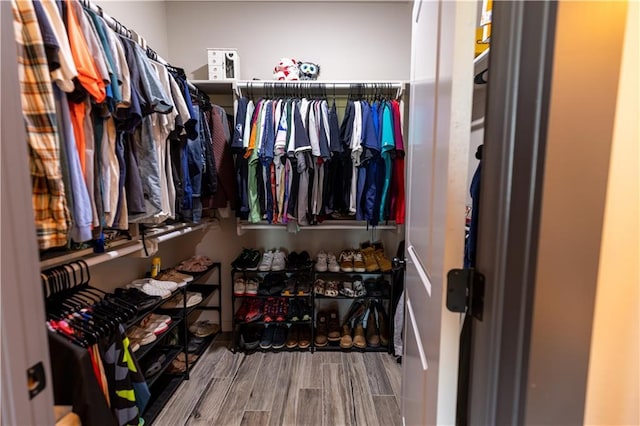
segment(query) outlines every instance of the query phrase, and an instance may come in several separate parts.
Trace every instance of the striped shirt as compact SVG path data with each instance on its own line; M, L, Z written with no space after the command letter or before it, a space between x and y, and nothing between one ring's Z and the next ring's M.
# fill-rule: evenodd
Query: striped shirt
M57 130L57 123L52 84L43 42L32 2L23 0L13 0L14 31L18 47L18 60L22 107L30 153L29 159L32 182L32 197L39 248L44 249L66 245L70 218L66 203L65 193L60 166L60 148Z

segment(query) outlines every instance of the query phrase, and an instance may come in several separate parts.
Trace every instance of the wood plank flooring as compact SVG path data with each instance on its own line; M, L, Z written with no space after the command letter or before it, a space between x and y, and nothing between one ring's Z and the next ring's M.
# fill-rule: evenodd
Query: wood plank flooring
M293 352L244 354L231 352L228 348L231 344L229 334L221 334L208 348L191 373L189 381L183 382L153 424L160 426L192 425L249 426L309 425L318 426L356 425L375 426L402 425L399 403L401 368L392 356L385 353L335 352Z

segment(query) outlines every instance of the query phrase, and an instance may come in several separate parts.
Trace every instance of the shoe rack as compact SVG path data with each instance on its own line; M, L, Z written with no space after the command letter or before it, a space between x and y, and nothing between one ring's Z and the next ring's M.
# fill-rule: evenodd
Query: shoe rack
M280 271L263 271L232 268L231 277L231 282L235 284L238 279L248 282L252 281L258 283L257 294L238 294L233 290L231 304L233 308L232 329L232 351L244 350L249 351L257 350L266 351L296 351L313 350L313 286L313 273L310 266L305 268L287 269ZM299 330L305 330L309 338L309 345L302 347L297 344L291 347L276 347L272 344L262 348L262 342L258 342L257 347L243 348L242 333L251 330L256 331L264 335L268 327L284 329L286 341L293 326ZM304 319L301 311L296 321L292 319L291 307L296 304L302 310L301 304L308 306L308 319ZM304 281L308 291L298 292L299 286L292 287L292 291L287 291L286 284L290 280ZM278 276L282 279L274 281L272 286L268 286L270 277ZM243 306L247 307L247 312L243 312ZM268 306L274 307L269 310Z
M294 325L310 327L311 345L307 348L263 348L259 346L248 350L275 351L289 350L332 351L380 351L393 352L393 321L395 310L393 305L394 291L393 272L317 272L310 266L305 269L287 270L275 272L289 279L297 274L305 274L309 276L310 293L305 295L291 294L283 295L281 290L274 294L240 295L232 294L231 304L234 313L233 317L232 352L247 350L242 345L241 335L246 326L250 326L260 331L273 326L289 328ZM289 302L293 299L304 299L311 307L311 319L307 321L264 321L264 303L274 299ZM341 283L360 281L367 293L359 296L352 296L341 294L330 296L316 293L314 285L318 280ZM339 337L330 339L324 344L317 344L318 330L322 330L323 325L319 323L319 317L332 310L337 313L337 326ZM355 316L349 332L353 341L357 326L368 326L362 328L364 344L361 339L356 339L359 345L340 345L346 318L352 314L351 309L363 305L361 315ZM264 271L240 269L233 268L231 274L231 282L235 283L237 279L249 280L253 279L259 282L258 291L266 292L260 286L273 271ZM241 320L237 316L243 304L253 303L262 304L263 313L261 317L252 321ZM384 342L380 341L381 334L385 337ZM246 318L246 312L239 313ZM370 324L369 318L374 318Z

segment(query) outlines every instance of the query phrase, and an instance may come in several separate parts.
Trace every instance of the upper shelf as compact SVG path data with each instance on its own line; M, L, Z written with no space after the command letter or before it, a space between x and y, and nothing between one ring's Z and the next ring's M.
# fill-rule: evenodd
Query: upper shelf
M92 249L87 249L70 252L66 252L57 256L41 260L40 265L41 270L45 270L53 267L80 260L85 261L89 267L132 254L137 252L141 252L144 248L141 237L137 236L130 240L120 240L109 244L110 247L103 253L94 253ZM215 222L204 222L197 224L180 223L162 226L149 229L145 232L145 241L154 241L159 243L185 235L196 231L210 228L217 225Z
M233 93L235 81L233 80L190 80L190 82L204 92L208 94L226 94L230 95Z
M290 225L284 224L270 224L266 222L253 223L242 221L237 221L237 235L242 235L249 230L286 230L290 232L307 231L347 230L383 230L398 231L400 226L394 222L390 222L386 224L381 224L375 227L367 226L366 221L344 220L327 220L322 223L316 225L298 226L293 221Z

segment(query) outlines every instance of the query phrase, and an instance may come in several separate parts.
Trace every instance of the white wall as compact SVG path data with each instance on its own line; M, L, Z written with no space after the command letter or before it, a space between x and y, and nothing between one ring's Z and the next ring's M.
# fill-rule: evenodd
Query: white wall
M319 63L321 67L320 79L329 80L370 79L409 79L411 14L409 2L259 2L167 1L167 9L170 61L186 69L188 77L195 79L208 79L206 49L212 47L238 48L242 79L272 79L273 68L282 56Z
M640 114L638 77L640 73L639 55L640 51L639 40L640 2L629 2L623 61L619 87L606 203L591 347L585 416L585 424L634 425L640 424L640 409L637 404L640 399L640 354L638 337L640 333L640 272L639 268L640 250L639 150L640 130L637 119Z
M169 61L169 47L168 43L169 33L167 26L166 1L124 1L98 0L96 3L100 5L106 13L116 19L127 28L135 31L145 39L150 47L156 51L160 56Z

